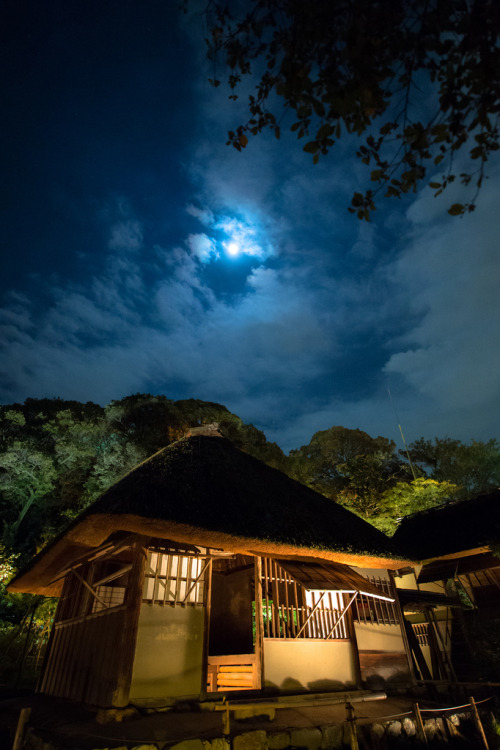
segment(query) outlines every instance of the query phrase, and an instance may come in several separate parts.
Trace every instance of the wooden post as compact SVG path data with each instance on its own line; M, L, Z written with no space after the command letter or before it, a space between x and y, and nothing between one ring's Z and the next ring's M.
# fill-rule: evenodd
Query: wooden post
M420 710L418 703L413 704L413 710L415 715L415 719L417 728L417 734L419 738L423 743L427 744L427 738L424 727Z
M405 629L410 647L418 666L422 680L432 680L432 676L430 672L421 649L411 623L404 617L403 620Z
M204 628L203 635L202 658L201 683L201 696L202 700L206 699L208 688L208 669L209 647L211 609L212 569L212 558L209 558L210 563L206 571L204 591L205 598L204 607ZM210 555L210 550L207 548L207 554ZM215 682L215 691L218 685ZM211 683L210 687L212 690L213 686Z
M354 659L354 663L356 682L357 689L362 689L362 677L359 651L355 629L354 617L352 607L348 610L347 619L347 630L351 643ZM342 601L344 596L341 593Z
M414 659L412 655L411 648L408 639L407 631L405 625L404 614L400 603L394 574L392 570L388 570L392 594L395 600L394 604L399 621L401 633L405 650L407 661L412 683L415 685L417 681L415 672Z
M347 702L346 705L347 716L347 720L349 727L350 740L351 750L359 750L359 745L357 735L355 722L356 718L354 715L354 709L351 703Z
M119 641L116 645L119 653L119 662L115 688L113 692L112 705L116 707L122 707L127 705L130 691L135 653L140 612L142 600L142 596L147 553L145 547L147 539L139 537L133 546L133 565L130 575L127 593L127 617Z
M469 697L469 701L471 708L472 717L477 730L481 738L482 743L486 749L484 750L489 750L489 748L483 726L479 716L475 702L473 696Z
M262 572L262 559L258 556L254 557L255 593L255 625L256 629L255 644L255 655L256 659L255 668L255 689L261 689L264 682L264 660L263 637L264 633L263 616Z
M12 750L21 750L24 744L24 737L25 729L26 725L30 718L31 712L30 706L25 708L21 709L14 739Z

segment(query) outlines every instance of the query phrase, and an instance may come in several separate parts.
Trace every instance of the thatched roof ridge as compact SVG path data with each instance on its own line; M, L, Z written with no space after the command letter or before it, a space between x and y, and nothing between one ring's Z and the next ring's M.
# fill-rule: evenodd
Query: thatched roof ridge
M241 552L274 555L311 555L362 567L397 567L408 562L389 538L355 515L328 499L237 448L225 438L197 435L184 438L168 446L141 463L111 487L72 523L68 530L37 557L11 585L11 590L42 590L58 566L72 555L71 549L98 546L112 533L119 530Z
M394 541L401 549L405 549L410 557L422 560L490 547L491 545L500 546L500 489L490 493L481 495L475 498L438 507L405 517L393 537Z

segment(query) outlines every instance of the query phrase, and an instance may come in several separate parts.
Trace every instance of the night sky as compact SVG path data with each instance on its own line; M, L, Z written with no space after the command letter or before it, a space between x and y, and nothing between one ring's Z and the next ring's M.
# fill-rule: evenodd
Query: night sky
M475 213L458 220L447 215L446 207L462 197L459 188L435 200L432 189L379 207L370 225L346 212L353 191L366 188L366 168L352 158L358 142L343 141L315 167L291 133L278 142L271 133L252 139L242 154L225 145L227 130L239 125L240 105L229 102L226 88L213 89L207 81L214 69L205 59L203 16L182 14L174 0L10 0L2 5L2 102L2 230L0 403L22 402L27 397L57 397L102 403L138 392L216 401L263 430L285 450L307 443L314 432L338 424L399 440L399 430L388 387L407 439L453 436L462 440L498 438L500 342L499 288L500 168L492 163Z

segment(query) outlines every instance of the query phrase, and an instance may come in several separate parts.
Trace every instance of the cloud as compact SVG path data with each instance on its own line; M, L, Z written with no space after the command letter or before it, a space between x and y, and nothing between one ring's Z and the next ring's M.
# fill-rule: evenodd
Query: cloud
M118 222L111 227L110 236L108 247L114 250L121 250L136 251L140 250L143 244L143 235L142 228L139 222L132 220Z
M210 260L219 256L214 239L213 239L202 233L203 234L192 234L188 235L186 242L192 253L203 263L209 262Z
M500 368L500 309L498 305L498 289L500 285L500 266L498 262L498 222L496 218L496 193L500 183L499 179L482 194L477 211L461 220L448 220L441 214L433 213L432 198L422 196L410 212L413 223L410 243L393 267L394 282L404 293L410 313L417 314L418 322L407 330L386 365L386 372L400 375L419 393L433 398L437 404L448 411L469 407L482 408L500 398L498 375ZM429 212L424 211L426 203L430 203ZM398 303L404 305L403 294ZM425 216L434 218L425 222Z

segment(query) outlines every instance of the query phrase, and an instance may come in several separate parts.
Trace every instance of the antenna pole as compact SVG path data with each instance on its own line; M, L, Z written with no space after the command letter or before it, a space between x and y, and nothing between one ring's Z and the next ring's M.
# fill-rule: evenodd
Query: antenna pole
M403 443L407 457L409 462L414 481L417 479L416 473L412 462L410 456L401 425L399 419L392 397L391 392L389 388L387 388L388 393L394 412Z

